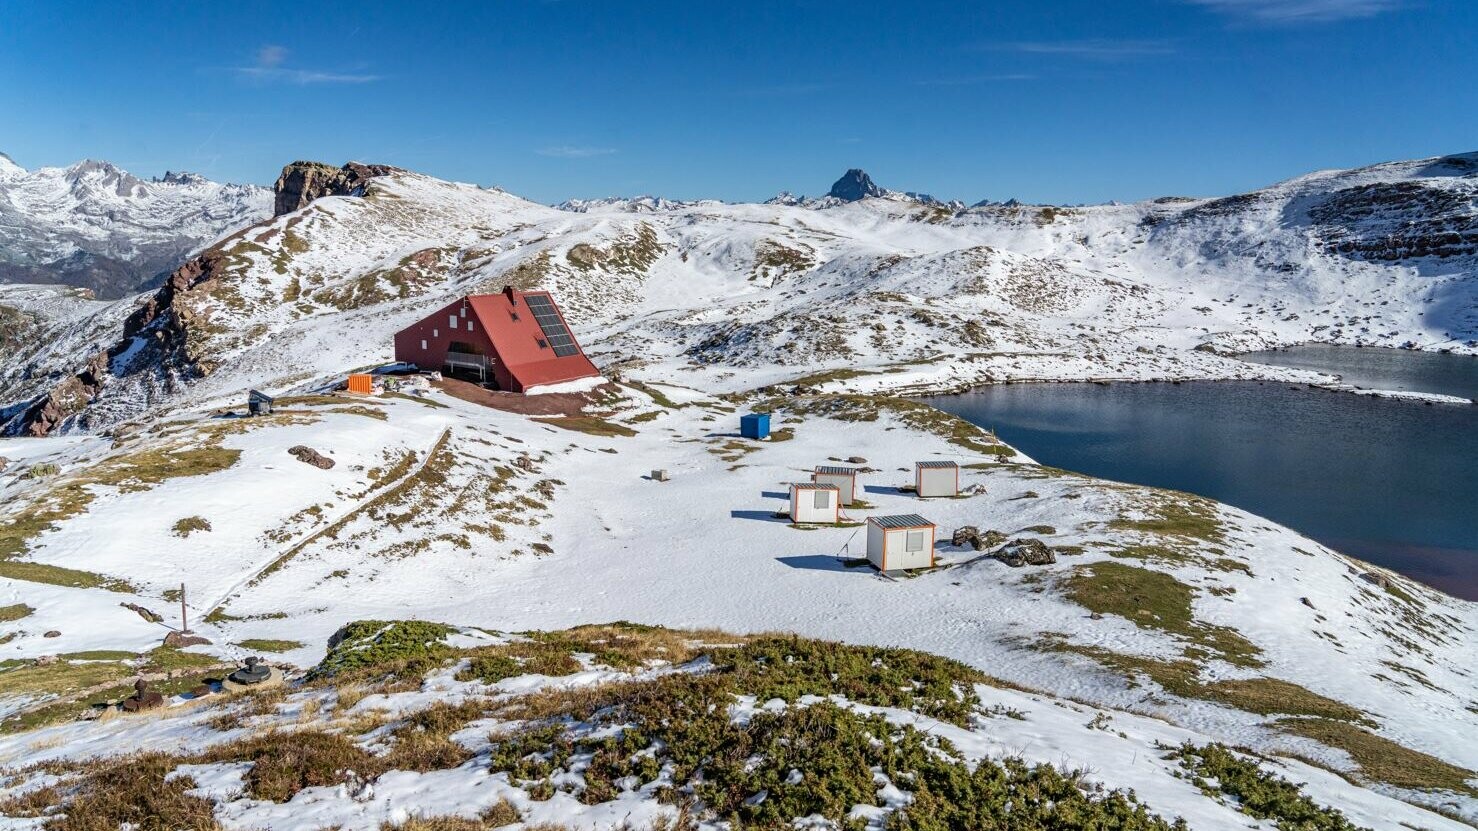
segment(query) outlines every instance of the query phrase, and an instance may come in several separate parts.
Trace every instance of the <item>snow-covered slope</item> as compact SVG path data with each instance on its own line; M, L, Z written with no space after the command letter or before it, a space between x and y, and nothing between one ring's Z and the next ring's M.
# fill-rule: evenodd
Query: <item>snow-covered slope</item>
M46 167L28 172L0 153L0 283L58 283L91 289L100 297L115 298L155 286L160 276L226 231L270 215L272 191L257 185L218 184L191 173L168 173L161 179L144 181L107 162L87 160L66 168Z
M1048 695L1045 712L1087 704L1168 720L1194 735L1309 761L1352 778L1358 789L1320 775L1320 790L1370 827L1442 826L1418 813L1379 822L1386 796L1478 818L1478 687L1472 676L1478 608L1328 549L1264 519L1193 496L1090 479L1033 464L987 434L898 394L1013 378L1317 377L1300 371L1245 364L1221 353L1234 346L1320 339L1471 349L1475 257L1465 247L1475 180L1457 157L1309 177L1236 199L1063 209L1000 204L961 209L897 194L756 205L603 202L563 211L492 190L395 171L230 234L176 270L158 293L108 305L31 287L0 293L23 347L3 374L9 428L51 436L0 442L10 465L0 478L0 658L0 711L14 714L7 729L62 720L165 632L184 586L194 628L213 642L197 652L234 659L266 642L302 667L321 659L329 635L350 619L442 620L502 630L550 629L613 620L748 632L783 630L855 643L927 649ZM443 389L421 397L322 396L346 372L390 359L391 333L454 296L511 285L554 290L586 348L616 384L576 395L519 399L546 417L489 409ZM939 524L938 569L895 580L852 565L865 537L855 524L799 530L778 519L787 483L847 458L868 469L851 519L917 511ZM918 500L905 488L913 461L957 459L968 491L960 499ZM71 725L6 745L14 768L42 759L57 742L126 735L111 725ZM1392 220L1358 195L1377 185L1420 194L1410 220ZM990 554L1011 538L1051 546L1056 562L1013 568ZM776 440L746 443L733 434L740 407L775 412ZM280 394L274 417L235 419L249 386ZM119 741L154 750L183 737L161 720ZM1080 758L1118 788L1122 754L1099 747ZM371 822L327 788L325 824ZM948 542L962 525L1001 532L982 552ZM1175 801L1164 815L1200 813L1212 827L1252 821ZM278 819L280 807L247 800L222 810ZM1162 735L1137 718L1119 752ZM1173 792L1168 766L1155 762L1142 781ZM1039 738L1054 752L1079 740L1045 727ZM436 787L387 773L380 787ZM306 447L335 462L327 470L301 462ZM1306 781L1312 768L1277 762ZM1279 255L1242 251L1260 240ZM1002 741L1033 736L1032 721Z
M1405 828L1460 831L1465 824L1366 789L1306 762L1235 751L1194 730L1016 688L929 654L713 631L679 631L623 624L524 634L417 621L373 621L347 626L313 681L295 688L181 693L148 715L55 726L0 741L0 763L32 762L0 787L18 829L65 815L109 828L145 813L158 827L405 829L630 828L687 831L753 828L1121 829L1125 831Z
M330 197L234 233L185 269L108 351L131 356L104 379L83 424L108 423L164 401L202 400L250 385L284 387L320 373L387 359L392 332L452 296L514 284L554 289L596 361L648 378L682 378L715 389L740 390L845 368L848 388L947 389L1009 379L1316 377L1232 361L1218 352L1312 340L1478 352L1478 153L1314 175L1237 197L1070 208L992 204L962 210L893 192L847 201L834 196L788 204L672 203L649 198L579 203L560 211L504 193L398 171L373 178L354 195ZM30 375L74 371L86 355L29 365ZM129 346L135 333L150 338L148 350ZM0 391L10 401L29 389ZM857 379L858 371L891 370Z

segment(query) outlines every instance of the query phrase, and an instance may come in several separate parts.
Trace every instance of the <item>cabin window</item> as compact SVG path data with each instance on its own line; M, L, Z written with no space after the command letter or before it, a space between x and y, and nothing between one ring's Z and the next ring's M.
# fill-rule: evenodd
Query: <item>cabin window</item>
M814 499L813 506L817 509L825 509L830 507L829 492L825 490L819 490L814 491Z
M907 531L905 550L907 552L921 552L924 548L924 539L925 535L923 531Z
M466 305L462 306L459 311L461 317L465 318L466 314Z
M433 337L435 338L439 338L439 329L434 328L433 331Z
M422 339L420 342L420 349L425 350L428 348L426 340Z
M458 329L458 317L455 315L449 315L449 328L454 329Z
M536 337L536 341L540 349L544 349L548 348L548 343L544 340Z
M470 332L474 331L474 322L469 320L467 323L467 330Z

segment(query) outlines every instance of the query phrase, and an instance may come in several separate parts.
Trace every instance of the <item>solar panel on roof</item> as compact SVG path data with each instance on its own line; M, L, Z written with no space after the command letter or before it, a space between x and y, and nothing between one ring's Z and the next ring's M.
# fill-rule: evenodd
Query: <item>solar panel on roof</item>
M546 295L525 295L525 301L544 335L547 342L554 351L556 356L563 357L578 354L578 349L572 336L561 318L550 297Z
M871 521L884 528L913 528L933 525L928 521L918 514L906 515L878 516L870 517Z
M855 469L843 467L831 466L816 466L815 473L826 475L851 476L855 476L856 472Z

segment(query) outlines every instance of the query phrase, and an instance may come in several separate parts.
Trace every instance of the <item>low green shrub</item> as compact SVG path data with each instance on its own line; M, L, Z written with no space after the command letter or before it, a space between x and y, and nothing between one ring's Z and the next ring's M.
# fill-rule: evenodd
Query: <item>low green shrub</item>
M1255 762L1231 751L1223 745L1211 744L1199 747L1186 743L1172 753L1193 776L1192 782L1209 795L1218 792L1233 797L1239 810L1253 818L1273 820L1279 829L1286 831L1357 831L1361 828L1353 824L1337 809L1321 806L1309 799L1296 784L1264 770Z

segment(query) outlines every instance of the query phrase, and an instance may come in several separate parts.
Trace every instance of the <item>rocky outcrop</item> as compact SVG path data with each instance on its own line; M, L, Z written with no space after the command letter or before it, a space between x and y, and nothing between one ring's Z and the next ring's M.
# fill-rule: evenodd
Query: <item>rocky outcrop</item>
M313 449L304 445L295 445L286 451L302 462L321 469L329 469L335 466L335 461Z
M847 202L855 201L868 197L876 197L884 195L885 191L874 183L865 171L858 169L850 169L832 185L828 195Z
M1008 566L1019 567L1026 565L1043 565L1056 563L1056 552L1038 539L1030 538L1018 538L1012 540L995 553L995 557Z
M42 436L50 434L70 418L83 412L97 397L109 372L127 373L131 366L157 372L158 382L167 392L177 385L212 373L218 364L202 347L209 324L210 303L204 302L231 265L230 248L257 225L232 235L174 269L159 287L126 318L119 340L107 350L94 354L81 370L57 383L47 392L0 415L0 434ZM370 178L399 170L395 167L351 162L340 168L313 162L295 162L285 167L276 185L276 214L294 211L321 196L359 193ZM130 367L113 366L114 359L128 353Z
M388 165L348 162L340 169L324 163L307 161L296 161L284 167L274 186L274 216L279 216L298 210L320 197L354 195L372 178L401 170Z
M3 434L15 435L46 436L56 429L67 419L81 412L99 392L108 366L108 353L101 352L93 355L81 371L57 384L48 392L33 400L4 425Z

